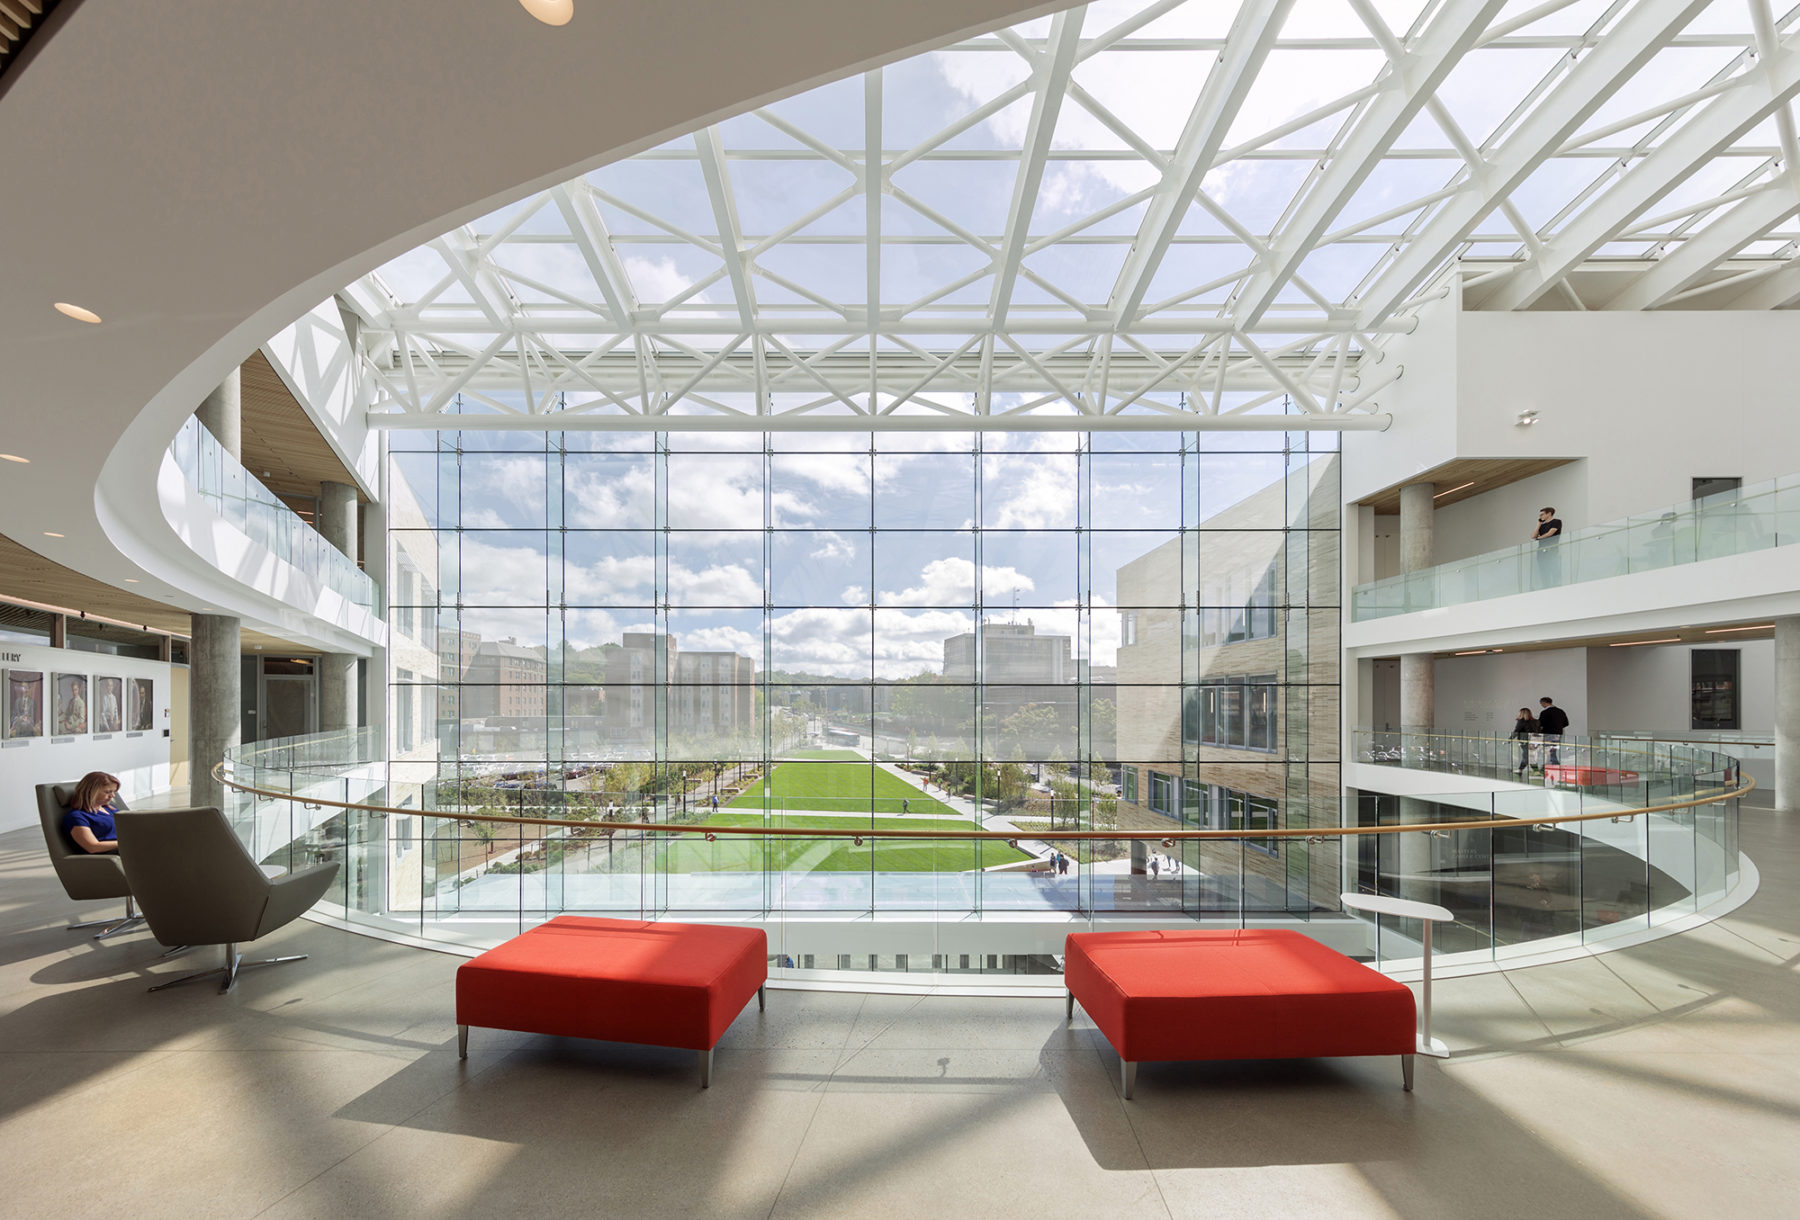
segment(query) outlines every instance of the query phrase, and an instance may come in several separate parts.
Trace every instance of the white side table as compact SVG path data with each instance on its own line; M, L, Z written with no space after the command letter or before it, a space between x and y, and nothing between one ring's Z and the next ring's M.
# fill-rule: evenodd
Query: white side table
M1432 927L1435 922L1452 922L1455 917L1451 911L1439 905L1387 896L1345 892L1339 896L1345 908L1377 914L1421 920L1423 925L1423 963L1421 1023L1418 1039L1418 1053L1439 1058L1448 1058L1449 1052L1445 1043L1432 1037Z

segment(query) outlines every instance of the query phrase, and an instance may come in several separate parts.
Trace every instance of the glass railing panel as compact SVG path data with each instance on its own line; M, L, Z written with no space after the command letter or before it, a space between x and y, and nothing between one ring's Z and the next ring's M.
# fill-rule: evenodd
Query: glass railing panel
M1558 542L1510 547L1357 586L1350 596L1352 620L1360 621L1602 579L1792 544L1800 539L1800 476L1787 476L1733 492L1566 532Z
M349 601L376 613L381 612L376 587L369 577L270 492L216 441L196 418L189 417L168 450L191 487L223 518L260 546L304 572Z
M1651 902L1646 817L1625 817L1579 822L1581 837L1583 920L1584 939L1590 943L1647 929Z
M1702 842L1698 834L1698 820L1693 811L1646 814L1648 907L1652 924L1678 918L1697 909L1700 884Z

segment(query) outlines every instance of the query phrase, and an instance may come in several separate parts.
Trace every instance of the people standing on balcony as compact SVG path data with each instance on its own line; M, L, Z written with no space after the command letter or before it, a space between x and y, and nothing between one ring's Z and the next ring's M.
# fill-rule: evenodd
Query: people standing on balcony
M1516 772L1521 778L1528 772L1531 738L1540 731L1540 723L1531 713L1529 708L1523 707L1518 710L1511 737L1519 742Z
M1539 734L1544 738L1545 765L1554 765L1560 762L1558 746L1570 722L1565 712L1554 705L1552 698L1544 697L1539 700L1541 709L1538 715Z
M1557 544L1560 538L1563 523L1556 516L1556 508L1548 506L1539 510L1538 520L1531 537L1538 545L1536 557L1536 583L1538 587L1550 587L1558 583L1558 557Z

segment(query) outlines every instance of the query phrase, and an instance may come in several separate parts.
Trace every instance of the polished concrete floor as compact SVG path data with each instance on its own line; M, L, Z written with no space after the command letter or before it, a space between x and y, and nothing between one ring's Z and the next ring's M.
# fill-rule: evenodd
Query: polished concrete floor
M1683 936L1576 962L1439 982L1438 1025L1454 1056L1421 1063L1416 1092L1402 1092L1396 1059L1143 1065L1134 1102L1119 1098L1116 1057L1084 1019L1065 1029L1060 1000L771 992L766 1014L750 1006L721 1043L714 1086L702 1093L693 1054L475 1031L467 1063L456 1058L452 979L458 960L300 922L256 945L257 954L310 952L311 961L246 975L230 997L203 983L150 996L148 982L211 964L205 949L166 963L145 933L99 944L63 926L75 911L49 873L36 830L0 834L0 1215L37 1216L850 1216L1767 1217L1800 1215L1800 818L1747 809L1742 843L1763 873L1761 893L1730 917Z

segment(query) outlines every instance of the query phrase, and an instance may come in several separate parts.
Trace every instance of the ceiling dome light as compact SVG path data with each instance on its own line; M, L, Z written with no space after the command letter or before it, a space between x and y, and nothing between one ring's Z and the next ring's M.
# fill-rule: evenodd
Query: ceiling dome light
M29 464L30 460L25 457L7 453L0 453L0 460L23 464Z
M102 320L99 315L83 307L65 302L56 302L53 307L59 312L72 319L91 324L100 324Z
M535 18L547 25L556 26L566 25L573 17L573 0L519 0L522 7Z

